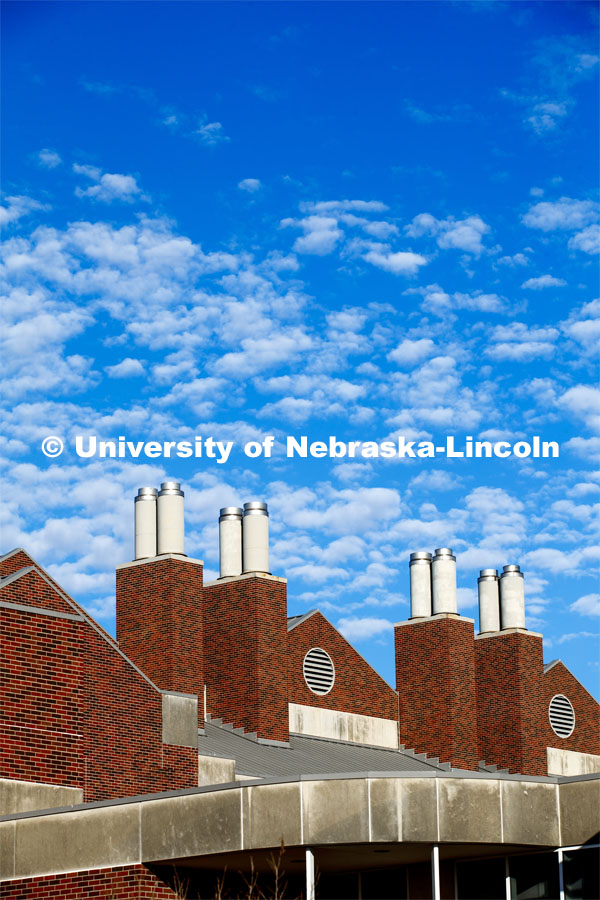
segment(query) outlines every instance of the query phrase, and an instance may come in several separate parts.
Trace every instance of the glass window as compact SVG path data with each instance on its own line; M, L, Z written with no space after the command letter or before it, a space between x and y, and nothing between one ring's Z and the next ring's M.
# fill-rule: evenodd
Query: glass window
M506 896L505 875L505 862L503 858L466 861L457 863L457 891L459 900L505 900Z
M563 855L563 872L565 896L565 900L596 900L600 895L600 848L582 848L574 851L565 851Z
M559 896L558 863L557 854L554 852L522 856L514 856L509 859L509 869L511 885L511 895L514 900L537 900L541 898L545 900L558 900Z

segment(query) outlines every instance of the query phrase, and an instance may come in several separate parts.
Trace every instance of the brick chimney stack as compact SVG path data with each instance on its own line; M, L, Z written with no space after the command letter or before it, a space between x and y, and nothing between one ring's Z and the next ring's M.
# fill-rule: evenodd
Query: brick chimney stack
M178 482L164 482L159 493L153 488L140 488L135 505L135 561L116 567L117 636L121 649L160 689L195 694L199 697L199 709L202 710L204 689L204 658L202 613L203 561L187 558L184 553L183 518L183 493Z
M438 757L441 762L449 762L455 767L475 770L478 766L474 655L474 620L457 615L456 561L451 549L443 548L435 551L433 559L429 553L421 552L411 554L411 619L395 625L396 679L400 705L400 740L406 747Z
M480 758L491 764L527 775L547 775L546 747L543 737L544 715L543 664L542 635L526 630L525 622L524 582L519 566L505 566L499 581L499 588L493 596L489 584L482 593L482 580L490 580L484 575L496 570L482 570L480 577L480 616L481 632L475 638L475 674L477 697L477 714Z

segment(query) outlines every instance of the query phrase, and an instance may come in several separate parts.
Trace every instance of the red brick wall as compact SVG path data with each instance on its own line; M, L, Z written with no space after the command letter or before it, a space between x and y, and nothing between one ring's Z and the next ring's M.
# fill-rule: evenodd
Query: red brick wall
M36 561L21 548L8 554L0 560L0 577L4 577L22 568L32 566L38 570L44 572L44 579L40 579L40 591L38 595L35 591L25 604L60 610L75 614L87 615L84 609L71 597L61 587L49 574L38 565ZM97 627L110 642L116 645L115 638L97 624ZM23 581L19 579L19 596L23 598L16 602L25 602L25 593L23 589ZM10 588L7 586L3 588L3 598L8 601ZM56 591L52 590L53 585Z
M288 660L289 702L351 713L398 720L398 699L395 692L372 668L328 621L319 611L293 628L288 634ZM331 691L323 696L315 695L306 685L303 674L303 662L306 654L312 647L320 647L330 655L335 667L335 683Z
M0 577L5 577L20 569L35 564L32 559L23 549L19 549L7 554L0 560Z
M0 607L2 644L1 699L4 720L0 753L0 777L83 787L85 801L193 786L197 785L197 750L162 744L162 696L90 622ZM36 570L1 588L0 597L2 601L77 613L53 590Z
M162 696L130 664L92 629L87 628L84 646L83 721L86 772L85 777L84 800L95 800L165 790L173 790L197 785L197 749L162 744Z
M471 621L444 617L439 617L396 627L395 634L397 690L400 698L400 738L406 747L438 757L441 762L449 762L454 766L467 769L476 769L478 765L474 665L474 629Z
M577 680L560 660L543 675L543 713L542 720L544 745L562 749L600 755L600 705ZM555 694L564 694L570 701L575 711L575 729L569 738L562 739L555 734L549 722L548 711L550 701Z
M21 879L4 883L2 887L2 900L62 900L67 897L71 900L90 900L95 897L99 900L119 900L173 900L180 896L154 874L142 865L134 865L126 867L84 871L76 873Z
M152 560L117 570L116 591L117 617L117 638L122 651L162 689L197 694L202 702L204 688L202 615L203 569L200 564L176 558Z
M515 773L530 775L547 775L546 753L543 726L544 704L542 638L530 633L512 632L504 633L500 632L491 637L479 638L475 641L475 654L479 748L480 759Z
M68 604L56 591L53 586L40 576L39 572L35 569L2 587L2 601L16 603L77 615L79 611ZM31 566L31 562L27 562L26 566Z
M251 576L213 584L204 590L205 650L208 712L214 716L222 717L223 721L256 733L261 738L288 741L287 624L286 583L258 576Z
M2 645L0 657L0 684L2 688L2 723L0 727L0 776L56 784L81 786L83 782L82 695L82 661L81 656L83 623L67 619L0 608L0 630ZM10 602L25 602L17 597L12 590ZM7 599L4 589L0 594L2 600ZM18 581L8 587L16 588Z

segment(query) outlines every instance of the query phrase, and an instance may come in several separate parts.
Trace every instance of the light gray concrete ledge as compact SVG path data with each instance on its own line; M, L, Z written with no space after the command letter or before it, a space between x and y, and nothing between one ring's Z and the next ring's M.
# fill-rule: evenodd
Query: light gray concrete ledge
M79 788L46 783L38 783L12 779L0 778L0 815L9 815L15 813L34 811L51 808L80 805L83 800L83 790Z
M586 843L599 830L600 778L552 779L480 777L475 773L418 773L410 777L397 773L366 773L357 775L262 781L242 786L237 783L86 805L69 809L16 815L0 820L0 878L9 879L131 864L191 860L209 855L279 847L281 840L289 847L387 843L409 845L442 843L445 856L467 843L480 846L482 857L489 847L549 848Z

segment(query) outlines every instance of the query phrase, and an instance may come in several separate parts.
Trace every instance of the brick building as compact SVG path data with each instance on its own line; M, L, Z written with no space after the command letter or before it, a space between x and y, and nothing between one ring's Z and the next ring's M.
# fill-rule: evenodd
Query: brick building
M221 578L205 584L202 562L184 555L183 496L178 484L167 481L160 492L142 488L136 500L136 559L116 567L117 640L108 635L24 550L14 550L0 559L0 617L2 621L2 706L0 848L4 897L177 897L212 897L226 868L230 896L245 896L251 870L268 893L273 859L284 842L283 867L290 897L596 897L600 747L598 704L559 660L543 665L541 635L525 629L523 577L517 566L482 571L479 581L480 633L456 608L456 559L448 548L410 556L411 618L395 627L396 690L387 684L318 610L288 618L285 579L269 573L267 508L259 502L220 511Z

